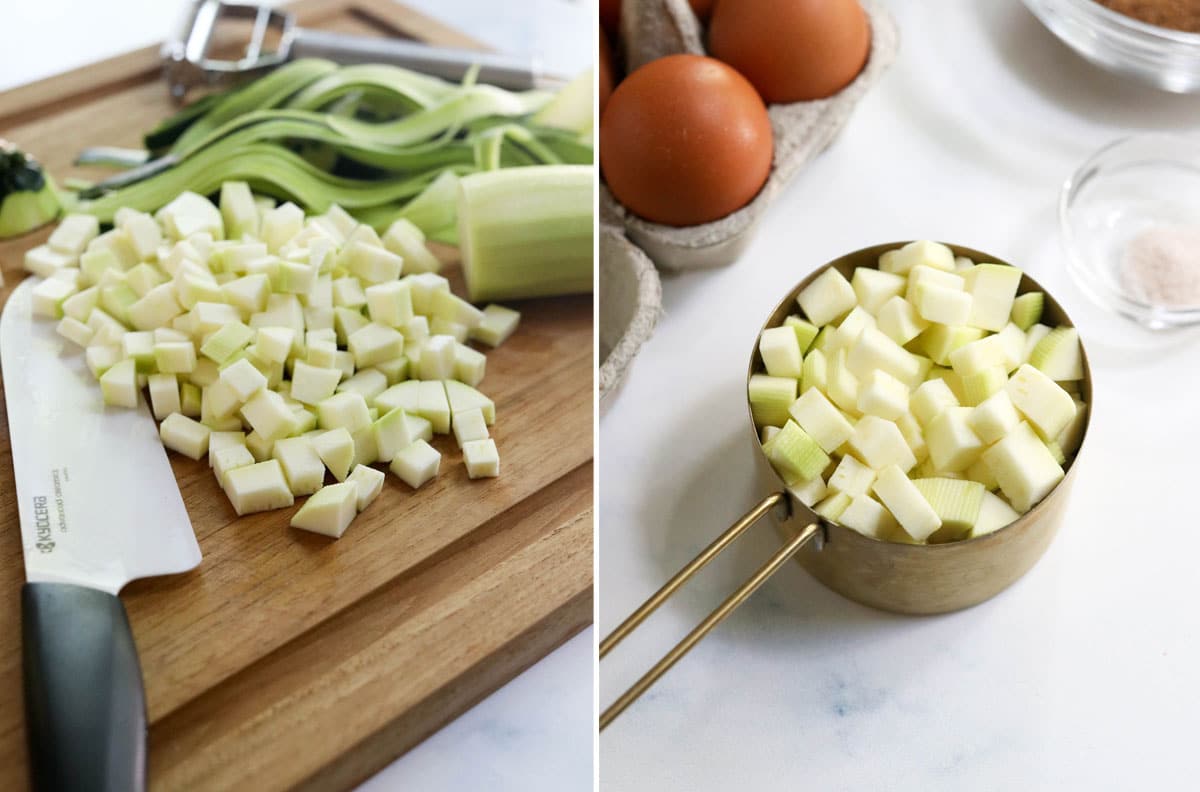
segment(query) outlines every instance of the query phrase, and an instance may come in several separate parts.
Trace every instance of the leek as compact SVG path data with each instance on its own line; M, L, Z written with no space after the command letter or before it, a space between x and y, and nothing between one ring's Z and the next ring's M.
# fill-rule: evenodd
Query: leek
M465 284L471 301L519 298L590 292L593 284L593 168L575 165L549 165L474 173L460 179L457 212Z

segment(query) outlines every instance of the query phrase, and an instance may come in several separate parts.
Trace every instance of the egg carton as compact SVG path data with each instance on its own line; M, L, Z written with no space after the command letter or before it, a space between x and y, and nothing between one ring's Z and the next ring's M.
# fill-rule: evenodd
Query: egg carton
M657 271L645 253L628 240L619 225L601 222L599 245L600 287L600 325L599 342L601 366L599 372L600 406L603 413L624 377L628 367L641 347L650 336L662 312L661 285Z
M771 170L762 189L748 205L716 221L687 227L676 227L650 222L628 212L604 186L601 190L601 219L624 227L629 237L664 271L682 271L720 267L733 263L747 246L762 215L791 177L832 142L857 104L894 59L899 42L895 21L879 0L861 0L871 25L871 47L867 62L857 77L839 93L825 99L767 106L774 138L774 156ZM685 53L705 55L703 29L686 0L623 0L621 24L622 50L627 71L666 55Z

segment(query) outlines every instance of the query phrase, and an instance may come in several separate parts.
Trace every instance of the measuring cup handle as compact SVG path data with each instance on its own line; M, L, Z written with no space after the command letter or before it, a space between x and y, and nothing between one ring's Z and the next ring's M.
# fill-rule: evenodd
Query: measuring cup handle
M618 716L717 625L739 606L788 560L820 532L820 525L815 522L806 526L645 674L601 714L599 725L601 731ZM777 506L782 505L790 511L790 500L787 492L776 492L768 496L723 533L657 591L600 643L599 654L601 659L691 578L752 525Z

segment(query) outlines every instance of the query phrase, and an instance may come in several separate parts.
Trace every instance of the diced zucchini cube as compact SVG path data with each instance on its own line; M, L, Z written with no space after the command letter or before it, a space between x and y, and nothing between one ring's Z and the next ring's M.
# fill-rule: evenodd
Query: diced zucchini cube
M441 434L446 434L450 432L451 411L445 386L443 381L421 381L418 386L418 406L416 412L431 422L434 432Z
M183 382L180 386L180 403L181 407L180 412L190 418L199 418L202 414L202 396L200 388L192 383L188 382Z
M796 399L797 382L794 378L774 377L764 374L753 374L750 379L748 387L748 396L755 425L760 427L765 425L782 426L788 417L788 409Z
M436 273L440 268L440 262L426 246L424 233L407 218L398 218L383 235L382 242L386 248L402 257L406 271L417 273L431 272Z
M829 399L837 406L848 413L854 415L858 415L858 398L860 383L857 377L850 370L847 365L847 353L845 349L839 349L829 358L827 392Z
M852 498L837 519L839 523L866 536L877 539L887 539L898 527L893 516L877 501L864 493Z
M991 533L1004 527L1019 518L1019 514L1005 501L1000 497L990 492L984 492L979 515L970 535L973 538Z
M374 499L381 493L384 483L385 476L383 472L366 465L357 465L347 479L346 483L355 485L356 491L356 508L358 512L365 510Z
M1003 493L1018 512L1025 513L1050 492L1065 475L1062 468L1028 423L1022 422L984 453L983 457L994 475Z
M78 346L86 348L90 343L95 332L84 323L69 316L65 316L56 327L56 332L61 336L71 341Z
M393 328L377 323L370 323L348 336L348 347L353 356L355 365L361 369L401 356L404 350L404 336Z
M376 456L381 461L390 462L399 452L413 443L416 438L412 435L406 412L403 408L397 407L389 411L374 422L373 429L375 434Z
M1007 375L1003 365L996 365L962 377L963 405L972 407L976 406L996 393L1005 389L1007 382Z
M876 319L861 306L856 306L842 320L836 329L829 337L823 349L828 358L839 350L851 348L867 327L876 327Z
M137 408L139 389L137 379L136 363L131 359L125 359L110 365L99 378L104 404L129 408Z
M917 384L922 364L914 356L878 329L869 327L862 332L857 342L848 352L846 361L848 367L860 380L866 378L874 369L881 369L905 383Z
M401 451L395 456L390 465L390 469L403 481L411 487L417 489L437 475L440 465L441 455L424 440L418 440Z
M869 492L876 477L877 472L850 455L846 455L841 458L832 474L828 478L827 487L831 492L842 492L852 497Z
M889 510L900 526L913 540L920 542L925 541L942 526L941 518L912 481L896 465L890 465L879 471L873 483L873 491L885 507Z
M349 391L355 391L363 395L368 404L373 404L374 400L388 387L387 378L382 372L374 368L358 371L354 376L338 384L336 392Z
M274 459L229 470L225 473L225 491L239 516L246 514L291 506L294 502L294 496L288 486L280 463Z
M882 370L875 370L860 385L857 402L857 407L860 412L894 421L908 411L909 397L909 388L893 376Z
M1015 267L989 263L981 263L971 268L965 275L966 289L972 296L971 312L966 324L994 332L1001 331L1008 322L1013 309L1014 299L1022 278L1022 272Z
M261 216L259 236L272 253L277 253L287 242L300 233L304 224L304 211L294 203L287 202L268 211Z
M831 453L847 441L853 432L853 426L822 392L816 389L811 389L804 392L788 409L788 414L803 430L817 442L826 453Z
M456 343L454 353L454 367L453 378L472 386L478 385L484 378L486 371L486 355L461 343Z
M824 352L818 349L811 349L806 356L802 365L802 373L799 382L800 393L804 393L810 390L815 389L824 393L828 386L828 363Z
M339 258L339 264L344 267L363 282L375 284L393 281L400 277L403 267L403 258L390 251L358 241L347 244L343 249Z
M904 293L906 283L905 278L899 275L865 267L860 267L855 270L850 283L856 294L858 304L872 315L876 315L881 307L890 299Z
M815 440L802 430L794 421L788 420L784 424L780 432L771 438L763 448L768 458L788 487L819 475L830 461L829 457Z
M985 489L993 491L997 489L999 485L985 460L981 457L967 469L964 474L965 478L969 480L978 482L983 485Z
M799 501L810 508L827 496L828 490L825 481L819 476L804 482L789 487L789 492Z
M489 477L495 477L499 475L500 461L494 439L489 438L469 441L462 445L463 459L470 479Z
M968 419L968 423L977 436L988 446L1001 439L1017 425L1021 420L1006 390L1002 390L989 397L972 410Z
M941 324L933 324L924 331L917 342L928 357L940 366L948 366L950 362L950 356L953 352L971 342L981 339L986 332L978 328L964 327L952 327Z
M468 442L476 440L488 439L489 435L482 411L478 408L454 413L452 417L452 432L460 449Z
M1013 404L1043 438L1056 438L1068 425L1076 412L1075 402L1068 393L1041 371L1028 364L1022 364L1009 380L1007 390Z
M304 437L289 437L277 440L274 444L271 454L273 458L279 461L292 494L298 496L307 495L317 492L323 485L325 466L310 440Z
M1006 349L1003 342L998 335L992 335L967 343L950 353L949 360L952 367L962 378L994 366L1004 366L1007 361Z
M398 329L414 317L412 303L411 284L403 281L392 281L369 286L365 290L367 308L371 321Z
M466 326L468 330L478 326L483 321L483 312L468 302L448 291L434 291L430 298L431 318L438 318Z
M841 493L831 493L817 504L814 508L815 512L826 520L833 522L837 522L841 515L849 505L851 501L851 496Z
M227 366L220 373L219 380L233 390L240 402L246 402L257 392L267 387L267 379L249 360L242 358Z
M50 249L61 254L78 257L86 248L89 243L99 235L99 223L96 217L92 215L79 213L73 213L65 215L50 236L47 243Z
M995 336L1004 352L1004 365L1006 372L1014 371L1026 358L1024 351L1025 343L1025 334L1020 328L1010 322Z
M895 423L872 415L868 415L859 420L849 441L849 448L872 468L878 470L890 464L895 464L906 472L916 465L915 456Z
M371 422L369 417L367 404L361 394L354 392L337 393L323 400L317 405L319 426L323 429L332 429L343 427L352 434L370 426Z
M948 407L932 420L926 430L926 441L929 449L930 457L938 471L955 472L963 471L978 459L983 447L983 443L970 427L969 420L974 409L967 407Z
M245 348L255 338L256 332L240 322L232 322L222 327L207 337L200 349L200 353L220 365L232 359L237 353Z
M1011 320L1020 330L1028 332L1031 327L1040 322L1044 306L1044 293L1037 291L1033 291L1017 296L1014 300L1010 314Z
M33 314L37 316L43 316L54 319L63 318L63 302L78 291L77 287L71 282L54 277L50 277L33 287L31 301Z
M908 274L914 267L925 266L949 272L955 269L954 256L949 247L933 241L923 240L909 243L899 249L881 257L880 268L898 274Z
M910 272L906 283L905 298L914 304L918 302L920 288L926 284L940 286L953 291L965 291L965 282L964 278L954 273L940 270L926 266L918 266Z
M924 461L928 456L928 448L921 425L910 411L903 414L894 421L912 451L914 456L918 463Z
M264 389L259 391L241 407L241 413L251 429L259 435L264 442L273 442L290 434L295 422L294 413L279 394L273 391ZM250 445L249 437L246 444Z
M1075 381L1083 379L1082 352L1077 329L1071 327L1060 326L1052 330L1036 344L1029 356L1029 364L1040 370L1051 379L1057 381Z
M442 380L454 378L455 350L456 341L453 337L445 335L434 335L425 343L417 369L419 380Z
M941 520L942 526L930 539L935 542L951 541L962 538L972 530L978 518L985 490L982 484L972 481L942 477L916 479L912 482Z
M292 374L291 396L298 401L314 406L334 395L336 389L342 375L341 371L337 369L313 366L303 361L296 361Z
M180 413L182 409L180 399L179 386L175 374L151 374L148 379L148 384L153 414L157 420L163 420L172 413Z
M853 288L843 275L835 269L829 268L816 277L797 297L797 303L809 321L815 325L820 326L828 324L847 313L856 305L857 297Z
M516 331L520 318L520 312L495 304L490 304L483 309L483 317L481 322L477 327L470 329L470 338L494 348L498 346L510 337ZM813 328L813 335L817 331Z
M210 439L209 461L214 475L222 489L226 488L228 471L255 464L255 458L245 445L232 445L217 449L211 448L211 436Z
M1033 350L1037 347L1038 343L1050 333L1050 327L1040 324L1034 324L1025 334L1025 344L1023 356L1021 362L1028 362L1032 354Z
M972 299L968 293L932 283L924 283L918 287L914 302L921 317L931 322L952 326L964 325L970 316Z
M338 481L343 481L347 479L354 458L355 450L354 443L351 435L343 426L339 428L322 432L312 437L311 441L314 449L324 464Z
M902 297L896 296L889 299L877 310L877 328L897 344L903 345L915 338L928 327L929 323L918 314L914 306Z
M768 375L775 377L789 377L797 380L801 376L802 354L795 332L789 327L782 326L765 329L762 333L759 343L759 351Z
M452 413L478 408L482 411L486 424L490 426L494 424L496 415L494 402L488 397L473 387L453 380L445 380L444 384L447 400Z
M160 438L165 446L194 460L199 460L208 452L210 429L202 424L177 412L167 416L160 425Z

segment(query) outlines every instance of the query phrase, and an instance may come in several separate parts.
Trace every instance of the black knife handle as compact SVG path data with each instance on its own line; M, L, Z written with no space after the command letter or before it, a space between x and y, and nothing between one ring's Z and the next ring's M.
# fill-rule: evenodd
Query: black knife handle
M82 586L53 583L26 583L22 590L24 691L33 788L38 792L141 792L146 786L146 708L139 661L123 604L117 596Z

